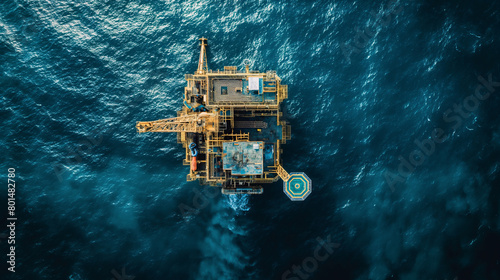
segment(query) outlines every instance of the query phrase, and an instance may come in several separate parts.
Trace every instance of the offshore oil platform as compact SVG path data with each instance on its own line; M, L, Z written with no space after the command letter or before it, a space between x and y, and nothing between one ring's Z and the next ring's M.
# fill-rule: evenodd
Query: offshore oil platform
M263 194L262 184L276 182L280 177L283 181L283 191L292 201L304 201L312 191L312 183L305 173L288 173L282 166L282 145L292 137L290 127L282 117L280 105L288 96L288 89L274 71L262 72L249 70L249 63L245 63L245 71L238 71L236 66L225 66L223 71L219 70L215 71L208 69L206 50L207 46L207 38L201 38L198 67L194 74L185 74L187 85L184 89L184 97L182 110L178 111L176 117L151 121L136 122L136 126L138 133L151 132L177 132L177 143L182 143L185 153L184 165L190 165L187 181L199 180L200 184L221 187L222 194Z

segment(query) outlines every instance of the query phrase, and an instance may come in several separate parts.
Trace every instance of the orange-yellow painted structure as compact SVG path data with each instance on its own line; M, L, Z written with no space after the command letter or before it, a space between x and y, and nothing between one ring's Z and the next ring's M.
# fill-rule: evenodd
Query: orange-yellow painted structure
M285 183L291 176L282 168L282 147L291 137L290 127L282 117L281 104L288 96L288 87L282 83L275 71L260 72L251 70L247 62L244 71L238 71L237 66L225 66L223 70L209 70L207 59L207 38L201 38L198 66L194 74L185 74L187 84L184 89L183 106L176 117L153 121L137 122L136 127L139 133L150 132L177 132L177 141L182 144L185 150L184 164L192 166L187 176L188 181L198 180L202 184L221 187L224 194L244 193L259 194L263 192L262 184L275 182L281 177ZM194 157L188 144L193 142L197 149L197 153ZM310 185L301 186L301 191Z

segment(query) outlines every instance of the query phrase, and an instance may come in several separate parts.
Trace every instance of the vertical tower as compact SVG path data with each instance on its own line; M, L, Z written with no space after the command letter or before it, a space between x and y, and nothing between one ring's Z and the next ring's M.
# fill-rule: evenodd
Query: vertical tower
M199 39L201 48L200 53L198 65L198 70L197 68L196 74L204 74L206 73L208 69L206 52L207 40L207 39L203 37Z

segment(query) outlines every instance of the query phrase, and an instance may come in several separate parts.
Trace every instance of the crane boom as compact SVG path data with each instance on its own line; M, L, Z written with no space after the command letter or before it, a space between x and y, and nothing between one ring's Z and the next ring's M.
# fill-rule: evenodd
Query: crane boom
M206 131L217 131L219 126L217 114L202 112L177 117L164 119L153 121L149 121L137 122L136 125L137 130L139 133L150 132L195 132L200 133Z

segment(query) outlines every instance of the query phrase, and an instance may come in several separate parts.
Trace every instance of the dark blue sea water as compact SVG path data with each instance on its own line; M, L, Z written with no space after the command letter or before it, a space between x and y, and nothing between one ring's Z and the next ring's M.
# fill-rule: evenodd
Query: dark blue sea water
M1 173L1 279L116 279L440 279L500 279L500 68L500 5L498 1L183 1L7 0L0 3ZM174 134L136 134L135 121L172 117L181 106L185 73L195 72L199 50L198 37L207 36L209 68L220 69L226 64L243 68L243 59L250 59L252 69L265 71L273 68L289 87L289 98L284 105L285 114L292 126L292 141L284 146L284 168L307 173L313 182L313 193L303 202L291 202L282 191L282 182L266 186L263 196L224 196L195 182L185 182L188 167L182 165L183 151ZM16 194L15 273L8 271L7 193L8 168L15 168Z

